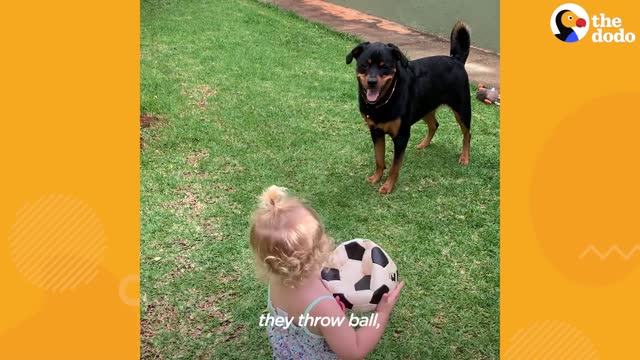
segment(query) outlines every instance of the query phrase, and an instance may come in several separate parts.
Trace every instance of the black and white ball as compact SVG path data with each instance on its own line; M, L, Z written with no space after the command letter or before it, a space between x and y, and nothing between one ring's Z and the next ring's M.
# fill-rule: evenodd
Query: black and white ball
M365 239L354 239L338 245L325 265L321 273L321 277L324 284L334 295L339 297L346 307L354 312L369 312L374 311L383 294L391 291L397 286L398 276L397 267L388 254L372 241Z

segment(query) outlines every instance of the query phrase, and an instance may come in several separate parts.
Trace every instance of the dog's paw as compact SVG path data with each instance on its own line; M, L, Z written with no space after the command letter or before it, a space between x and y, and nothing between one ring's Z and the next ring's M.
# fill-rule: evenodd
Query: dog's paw
M366 181L372 184L375 184L379 182L382 176L382 174L374 174L366 179Z
M469 157L467 153L467 155L463 154L462 154L459 159L459 161L458 161L460 165L467 166L469 163Z
M386 182L380 187L379 192L381 194L390 194L393 190L394 184L393 184L389 182Z
M425 138L415 147L416 149L421 150L427 148L429 146L431 141Z

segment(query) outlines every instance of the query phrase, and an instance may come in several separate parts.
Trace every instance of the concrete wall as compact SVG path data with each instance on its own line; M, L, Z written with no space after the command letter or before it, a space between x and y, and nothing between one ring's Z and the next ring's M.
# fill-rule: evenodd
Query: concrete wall
M465 21L470 27L472 31L472 45L499 53L499 0L398 0L394 1L386 0L326 0L336 4L356 9L365 13L388 19L408 26L424 32L434 34L448 38L453 24L459 19Z

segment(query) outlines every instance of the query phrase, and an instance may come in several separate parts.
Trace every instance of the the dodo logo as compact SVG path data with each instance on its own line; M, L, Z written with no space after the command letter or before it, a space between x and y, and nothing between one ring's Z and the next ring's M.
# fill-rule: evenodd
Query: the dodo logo
M584 38L588 31L589 27L589 17L586 11L579 5L569 3L559 6L552 14L550 22L551 30L558 39L564 42L576 42Z
M635 41L636 37L635 33L624 30L621 17L611 17L604 13L595 14L590 18L586 11L580 5L569 3L560 6L553 11L550 21L551 29L556 38L564 42L572 43L583 39L589 31L590 21L593 26L594 30L591 35L592 42L597 43L631 43Z

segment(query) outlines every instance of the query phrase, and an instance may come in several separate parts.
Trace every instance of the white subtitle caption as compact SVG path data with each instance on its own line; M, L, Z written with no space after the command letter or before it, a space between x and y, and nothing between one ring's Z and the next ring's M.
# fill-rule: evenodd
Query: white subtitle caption
M259 321L259 326L263 327L270 326L280 327L287 329L297 320L295 323L298 327L321 326L325 327L332 326L340 326L347 320L347 316L339 317L331 317L325 316L317 317L313 317L308 314L299 316L296 318L288 318L280 316L274 316L270 314L261 314ZM377 312L370 315L361 317L350 314L348 320L349 326L375 326L377 330L381 325L377 322L378 316Z

